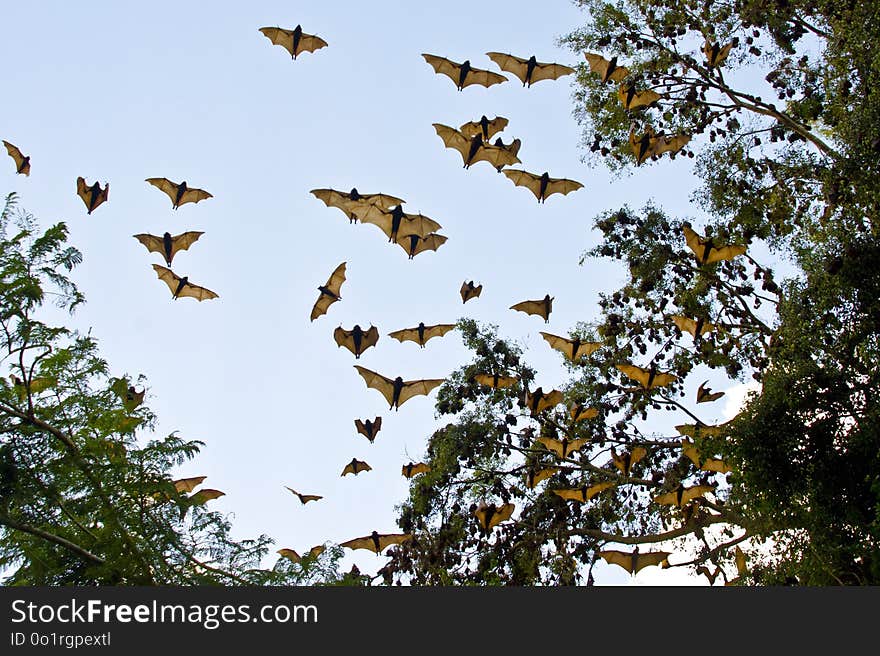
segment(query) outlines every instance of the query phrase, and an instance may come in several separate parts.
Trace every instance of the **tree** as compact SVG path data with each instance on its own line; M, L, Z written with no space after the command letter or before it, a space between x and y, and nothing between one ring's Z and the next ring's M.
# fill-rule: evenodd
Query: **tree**
M585 160L624 173L635 167L663 166L667 158L693 157L701 186L693 198L703 217L673 217L654 205L605 212L594 220L601 242L585 255L620 261L628 275L623 287L601 294L599 318L574 327L570 337L602 344L593 354L569 363L572 377L564 387L564 404L533 412L528 403L535 374L511 341L497 337L497 331L465 320L460 326L475 357L441 388L437 411L454 419L430 438L426 455L433 470L412 483L409 499L400 507L399 525L417 538L396 551L383 574L424 583L575 583L588 580L601 551L616 544L671 550L668 564L743 583L876 584L880 579L880 434L877 421L880 366L880 251L877 220L880 204L880 103L875 56L880 20L870 4L807 1L585 0L587 24L562 39L574 52L600 54L626 68L625 75L609 83L585 61L579 69L574 112L584 129ZM732 422L707 427L693 398L693 373L715 369L739 381L753 380L761 384ZM518 515L493 531L482 531L473 515L478 502L515 503ZM516 375L517 384L496 390L474 381L477 373ZM559 458L544 438L586 440L580 449ZM761 261L771 251L793 270L781 283ZM586 501L564 499L556 491L581 488ZM651 378L636 382L630 365L644 368ZM533 486L528 474L548 476ZM578 421L576 408L593 409Z

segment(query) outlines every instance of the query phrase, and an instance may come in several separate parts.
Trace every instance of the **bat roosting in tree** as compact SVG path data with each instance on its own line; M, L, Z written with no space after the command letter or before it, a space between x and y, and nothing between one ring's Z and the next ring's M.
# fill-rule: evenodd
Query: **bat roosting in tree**
M344 476L350 473L356 476L362 471L368 471L373 469L368 463L353 458L352 461L347 464L342 471L341 476Z
M482 284L475 286L473 280L468 282L463 282L460 290L460 294L464 304L470 299L479 297L483 288Z
M422 57L432 66L436 73L448 76L455 84L459 91L466 87L474 84L489 87L495 84L506 82L507 78L491 71L471 67L469 59L460 64L439 56L423 53Z
M682 507L692 500L700 497L709 492L714 492L715 485L698 485L687 487L680 485L673 491L655 496L653 500L655 503L663 505L674 505L678 507Z
M545 332L538 333L546 340L551 347L561 352L570 360L574 362L578 361L582 357L588 356L603 346L602 342L582 342L579 338L573 339L569 339Z
M536 437L536 442L543 444L549 450L555 453L561 459L565 459L573 453L577 452L590 441L585 438L570 440L565 436L561 440L547 436Z
M171 291L173 300L183 297L192 297L199 301L209 299L218 298L218 294L206 288L190 283L187 276L180 277L175 274L169 269L153 263L152 267L156 272L160 280L166 283Z
M420 237L424 237L442 228L439 223L421 214L410 214L403 211L402 207L398 205L389 210L385 210L375 205L365 205L351 209L362 223L368 223L378 226L388 237L390 242L396 241L401 237L414 234Z
M685 439L681 441L682 450L682 454L688 458L695 466L704 471L710 471L724 474L730 472L731 468L727 464L721 460L716 458L702 458L695 446L690 440Z
M363 378L368 388L377 389L390 404L389 409L398 409L404 402L417 395L426 395L443 383L446 379L428 379L405 381L399 376L394 379L387 378L375 372L355 364L354 366Z
M496 389L509 387L513 385L518 381L518 377L501 375L497 373L493 374L481 374L483 373L474 375L474 379L477 383Z
M662 567L668 566L668 556L672 554L668 552L656 552L640 553L637 546L633 552L629 553L615 550L607 550L601 551L597 554L608 563L618 565L633 575L637 573L644 568L650 566L658 565Z
M302 494L291 488L287 486L284 487L299 498L300 502L304 505L310 501L315 501L319 500L324 497L320 495L316 495Z
M538 315L545 319L545 323L549 323L549 315L552 310L552 301L555 299L546 294L543 300L531 300L523 301L508 308L519 311L532 315Z
M165 178L149 178L145 180L168 195L172 202L173 209L177 210L180 205L191 202L196 203L204 199L213 198L211 194L201 189L193 188L188 188L186 181L179 183L175 183Z
M687 246L691 249L699 265L726 260L730 260L737 256L745 253L747 249L745 245L735 245L731 244L723 246L716 246L712 238L704 238L699 235L693 230L689 224L684 224L683 229Z
M355 425L358 432L363 435L372 443L375 439L377 434L381 429L382 417L377 417L373 420L367 420L363 421L359 419L354 420Z
M489 120L484 114L478 121L471 121L460 126L459 131L466 137L470 138L476 135L481 135L483 141L487 141L498 132L503 131L509 122L507 118L497 116L493 119Z
M16 169L16 173L28 176L31 168L30 161L30 156L24 156L18 147L4 140L3 143L6 148L9 155L14 161Z
M442 324L427 326L421 321L417 327L399 330L389 333L389 337L394 338L401 342L408 341L416 342L423 349L427 341L434 337L440 337L444 335L455 328L457 324Z
M360 194L355 187L349 192L338 191L331 188L319 188L309 191L328 206L337 208L344 212L349 219L350 223L355 223L359 220L353 209L362 207L366 205L374 205L382 209L389 209L395 206L404 204L405 200L382 193L374 194Z
M350 330L346 330L339 326L334 331L334 338L339 347L344 347L351 351L357 359L368 348L375 345L379 338L379 333L376 327L371 325L369 329L365 331L357 324Z
M447 237L438 233L432 233L422 237L416 234L410 234L398 237L396 243L402 247L407 253L409 259L413 259L418 254L428 250L435 251L447 241Z
M402 466L402 475L409 479L416 475L429 472L431 469L430 465L423 462L415 463L411 462Z
M554 80L558 78L575 72L573 68L557 63L538 62L533 54L527 59L504 53L496 52L487 52L487 56L503 70L515 74L523 83L523 87L530 87L532 83L544 80Z
M702 318L694 319L681 315L670 315L673 322L681 331L689 333L696 339L707 333L711 332L716 326Z
M434 122L433 126L437 134L443 141L446 147L458 151L462 158L465 170L476 162L485 161L497 168L512 165L521 161L508 149L485 142L480 133L468 137L454 128Z
M165 259L167 265L170 267L174 256L179 251L187 249L205 233L201 231L189 231L172 237L167 231L161 237L146 233L132 235L149 250L147 251L161 253Z
M311 52L327 46L327 42L317 36L309 34L303 32L299 23L293 30L289 30L278 27L263 27L258 30L274 44L284 47L291 55L294 60L303 52Z
M621 365L615 367L629 378L637 382L645 389L650 389L663 386L668 385L678 380L677 376L667 373L657 371L655 365L648 368L643 368L628 364Z
M528 468L526 475L526 485L529 489L533 489L542 481L550 477L554 474L561 470L556 467L549 467L536 470L533 468Z
M77 194L83 201L88 209L87 214L91 215L91 212L108 199L109 189L109 183L105 183L104 189L102 189L97 181L89 187L84 179L81 175L76 181L77 187Z
M585 58L588 63L592 73L599 74L603 83L610 81L617 82L621 82L629 73L628 68L617 65L617 57L615 56L608 60L596 53L585 53Z
M515 509L514 503L506 503L499 507L493 503L487 504L482 500L480 504L474 511L474 514L477 519L480 526L484 533L490 532L494 527L510 518Z
M540 175L517 169L507 169L502 172L517 186L527 187L535 196L539 203L543 203L547 197L555 193L566 194L584 187L581 183L568 179L551 178L547 172Z
M401 544L412 539L412 534L379 534L374 530L371 535L357 538L340 543L340 546L352 549L366 549L379 554L387 547L392 545Z
M124 407L128 412L132 412L136 408L143 403L145 395L145 389L138 393L135 387L129 384L127 378L115 378L111 386L111 390L115 392L122 402Z
M570 412L573 422L577 422L585 420L595 418L599 413L598 409L584 406L580 403L577 403L571 407Z
M311 321L313 321L327 312L330 305L341 300L341 287L346 279L346 262L342 262L332 273L325 284L318 287L320 294L313 307L310 317Z

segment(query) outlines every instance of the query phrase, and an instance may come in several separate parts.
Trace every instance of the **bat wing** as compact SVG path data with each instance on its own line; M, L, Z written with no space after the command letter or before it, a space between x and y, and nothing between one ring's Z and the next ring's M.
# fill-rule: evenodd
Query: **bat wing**
M507 118L501 117L497 117L488 122L486 135L483 137L488 140L497 133L503 131L509 122ZM480 121L471 121L460 126L459 131L466 137L472 137L478 134L483 134L483 129Z
M691 249L700 264L703 262L704 252L706 243L704 239L699 236L691 227L685 225L683 228L683 232L685 236L686 245Z
M506 169L501 172L508 177L515 185L525 187L531 191L539 201L541 199L540 180L540 176L523 170L515 169Z
M663 566L668 564L668 556L672 554L668 552L650 552L638 554L635 565L635 569L634 573L638 573L642 569L649 566Z
M508 78L499 74L488 70L471 67L466 76L462 88L474 85L480 85L488 88L488 87L508 81Z
M662 96L652 90L636 91L630 92L630 86L626 84L621 84L618 89L618 97L626 110L635 110L649 107L656 102L660 100Z
M445 379L421 379L423 380L409 381L405 381L399 395L398 407L403 404L406 400L418 395L428 395L431 391L445 382Z
M617 483L612 481L606 481L590 486L586 491L586 496L588 500L595 496L604 490L612 488L617 486Z
M437 74L447 75L457 86L461 65L454 62L448 59L434 55L423 53L422 56L432 67Z
M603 558L608 564L615 564L623 568L628 572L633 573L632 558L632 554L615 550L605 550L598 553L599 557Z
M573 489L558 489L552 490L553 493L562 498L568 500L574 500L582 503L587 500L584 495L586 493L579 488Z
M526 83L528 67L528 60L509 54L497 52L487 52L486 55L504 71L514 74L521 82Z
M312 547L308 553L308 557L316 558L322 554L326 549L325 545L317 545Z
M30 168L30 164L18 147L4 140L3 143L6 148L8 153L15 163L17 172L26 176L29 176Z
M200 505L206 503L207 501L215 499L225 495L225 493L215 489L203 488L203 489L189 496L188 500L191 505Z
M551 477L551 476L559 471L559 469L554 467L540 469L536 472L531 472L527 473L526 482L527 487L531 489L537 486L537 484L546 479Z
M508 147L503 147L490 144L483 144L474 156L471 162L486 161L499 170L506 166L521 163L521 161L513 150Z
M611 65L611 61L606 59L600 55L595 53L585 53L585 58L590 66L591 72L596 73L605 78L607 71ZM616 82L622 81L629 73L627 67L617 67L612 72L607 79Z
M182 205L186 203L196 203L202 200L214 197L210 193L204 190L195 188L188 188L182 195L178 205Z
M728 245L723 247L710 249L709 254L706 259L706 263L710 263L725 260L730 260L737 256L745 253L747 249L746 246L740 245Z
M218 298L218 294L209 289L187 282L183 289L179 292L178 297L192 297L199 301Z
M439 325L430 326L425 328L424 337L425 342L434 337L441 337L456 328L456 324L437 324Z
M293 31L284 29L279 27L263 27L258 30L271 41L274 45L278 45L284 47L293 56Z
M331 305L339 299L337 299L322 293L317 300L314 305L311 313L310 318L313 321L320 316L326 314L330 305Z
M423 237L416 235L408 235L398 236L397 243L409 254L413 257L424 251L435 251L448 240L447 236L436 233L431 233ZM417 237L416 242L413 248L411 237Z
M482 284L471 288L468 286L467 282L463 282L462 286L460 290L460 294L464 303L473 298L479 297L481 293L482 289Z
M372 388L378 390L383 396L389 404L393 404L394 386L394 381L375 372L358 365L353 365L365 381L368 388ZM401 391L401 398L403 395L403 391ZM398 404L402 403L402 399Z
M412 534L379 534L379 550L382 551L387 547L392 545L401 544L412 539Z
M409 474L408 478L410 478L421 473L427 473L431 471L431 466L425 463L421 462L420 463L416 463L413 467L409 468ZM405 471L406 466L402 467Z
M548 318L545 312L545 304L543 300L539 301L528 300L526 301L520 302L508 308L519 311L532 315L536 315L540 316L546 320Z
M722 66L726 60L733 45L732 41L724 46L719 48L717 43L711 43L707 40L704 45L704 53L707 59L707 66L710 68Z
M656 137L652 142L651 153L659 156L666 152L676 153L688 143L691 138L689 135L681 134L682 135Z
M677 376L661 372L656 372L651 380L650 371L646 369L632 365L625 364L623 365L616 365L616 368L631 379L636 381L645 389L656 387L665 386L677 380Z
M379 337L379 333L377 327L371 326L364 334L362 340L362 345L361 352L365 351L369 347L375 346L378 341Z
M166 283L173 294L176 292L180 279L180 278L169 269L160 265L155 264L151 265L156 272L159 279Z
M545 194L545 198L554 193L558 193L564 195L577 190L583 187L583 184L573 180L567 179L551 179L546 186Z
M574 68L564 65L556 63L544 63L538 62L532 71L531 82L533 84L538 81L545 80L554 80L564 76L575 72Z
M461 156L464 164L468 164L467 158L469 154L470 140L457 130L449 126L434 122L433 126L437 134L443 141L446 147L457 151Z
M418 329L410 328L412 329L403 329L389 333L388 336L398 340L402 343L405 341L410 341L419 342Z
M546 409L554 407L563 402L563 396L561 392L557 390L552 390L552 391L542 396L538 403L537 412L541 412ZM575 450L570 447L569 451Z
M563 458L563 445L561 441L547 436L542 436L537 438L536 437L536 442L543 444L547 449L555 453L559 458Z
M204 233L203 231L187 231L187 232L171 237L171 255L169 259L173 259L174 255L179 251L186 250L201 237ZM160 240L160 252L164 253L164 243Z
M494 376L490 374L481 374L483 373L474 375L474 380L479 384L494 388L506 388L515 384L519 380L515 377L509 376L498 376L496 381Z
M714 492L716 486L710 485L696 485L685 489L685 490L682 496L681 506L694 499L702 497L707 493Z
M160 237L146 233L132 235L134 237L149 250L147 251L160 253L164 255L164 243L162 237Z
M193 477L174 480L172 483L178 493L191 492L207 478L206 476L196 476L198 477Z
M175 202L178 189L178 185L174 183L166 178L155 178L147 178L145 181L167 194L173 203Z
M416 235L421 238L433 233L442 228L441 224L419 213L417 214L405 214L398 230L398 238L412 235Z
M287 558L296 563L300 563L301 559L300 555L294 550L287 548L283 548L276 551L281 556Z
M698 388L696 402L698 403L711 402L716 400L725 395L725 392L712 392L711 389L705 386L708 381L704 381Z
M375 545L371 536L365 536L363 537L356 538L340 543L340 546L354 550L359 549L364 549L378 553L375 547Z
M328 44L325 40L318 36L304 33L301 34L296 53L297 55L303 52L312 52L328 46Z
M77 186L77 192L78 196L82 199L88 209L90 204L89 191L84 178L80 176L78 177L76 182Z
M354 343L351 331L345 330L340 326L335 329L333 334L335 342L337 343L338 347L345 347L353 353L356 353L356 349Z
M578 404L571 408L571 414L573 422L578 422L598 416L598 409L594 408L585 408L579 404Z

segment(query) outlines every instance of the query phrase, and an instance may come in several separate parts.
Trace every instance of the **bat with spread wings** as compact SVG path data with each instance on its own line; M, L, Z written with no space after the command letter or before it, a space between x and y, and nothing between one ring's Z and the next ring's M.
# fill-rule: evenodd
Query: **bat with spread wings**
M635 85L631 83L623 83L618 89L618 97L626 110L634 111L640 109L646 109L659 101L662 97L661 95L652 90L637 91Z
M499 132L503 131L510 121L507 118L498 116L490 120L484 115L477 121L468 122L460 126L459 131L466 137L470 138L476 135L481 135L483 141L489 141L492 136Z
M716 68L722 66L726 60L734 44L732 41L722 46L717 42L712 42L705 40L703 51L706 57L708 68Z
M552 302L554 299L547 294L542 300L528 300L520 302L510 307L509 309L520 311L532 315L538 315L545 319L545 323L549 323L549 316L552 310Z
M453 81L459 91L471 85L479 85L487 87L508 81L506 77L487 70L472 67L468 59L461 64L446 58L430 54L423 53L422 57L430 64L437 74L445 75Z
M743 245L730 244L722 246L716 246L713 239L702 237L695 232L688 224L684 224L683 230L687 246L694 254L698 264L701 265L726 260L732 260L733 258L746 252L747 247Z
M675 490L653 497L654 502L661 505L674 505L680 508L694 499L699 498L706 494L715 490L715 485L696 485L687 487L679 485Z
M555 193L565 195L584 186L579 182L568 179L551 178L547 171L540 175L517 169L506 169L502 171L516 186L521 186L530 190L537 199L538 203L544 203L547 197Z
M405 341L412 341L418 344L423 349L427 341L434 337L441 337L456 327L456 324L440 324L429 326L425 326L424 322L420 322L417 327L404 329L388 333L389 337L396 339L402 343Z
M533 416L549 408L552 408L563 402L563 393L555 389L545 393L540 386L531 393L526 390L525 397L525 404Z
M153 264L152 267L156 272L159 279L166 283L172 293L172 299L176 300L181 297L192 297L199 301L218 298L218 294L204 287L199 286L189 282L188 276L179 277L169 269L157 264Z
M401 246L408 255L408 259L412 260L417 255L426 251L435 251L447 241L447 237L438 233L432 233L422 237L416 234L410 234L398 237L396 243Z
M570 414L573 422L578 422L589 419L595 418L599 413L598 409L584 406L580 403L576 403L570 410Z
M521 147L522 141L518 138L513 139L509 144L505 144L499 136L492 144L492 145L510 152L514 157L518 157L518 153ZM501 172L505 165L503 164L495 167L497 171Z
M609 564L615 564L621 567L630 573L634 575L644 568L650 566L657 566L664 567L668 566L668 556L672 554L669 552L654 552L640 553L637 546L633 552L624 552L616 550L604 550L599 552L598 556L602 558Z
M526 473L526 486L530 489L534 489L540 482L549 478L556 473L560 471L558 467L548 467L539 469L529 468Z
M341 287L346 279L346 262L341 262L330 276L325 284L318 287L320 294L314 305L310 315L311 322L327 312L330 305L341 300Z
M377 328L371 325L369 329L365 331L357 324L350 330L346 330L339 326L333 331L334 339L339 347L345 347L355 355L357 360L362 353L370 347L375 346L379 338L379 333Z
M315 35L308 34L303 32L299 23L293 30L289 30L278 27L265 27L259 28L259 31L270 40L273 44L281 46L286 49L294 60L303 52L312 52L327 46L327 42L323 39Z
M407 533L401 534L379 534L374 530L370 535L353 539L340 543L340 546L352 549L364 549L372 551L378 555L387 547L393 545L401 544L412 539L412 535Z
M427 395L434 389L443 383L446 379L428 379L405 381L399 376L394 379L387 378L375 372L358 365L353 365L364 380L368 388L377 389L389 403L389 409L398 410L401 405L411 398L418 395Z
M519 158L507 148L502 148L484 141L481 134L476 134L470 137L465 136L462 132L444 124L434 123L433 126L447 148L456 150L461 155L463 162L463 168L468 169L472 164L482 161L487 162L497 169L499 167L509 166L520 162Z
M295 563L301 562L301 557L295 550L287 548L283 548L276 551L279 555L290 560Z
M354 458L342 469L341 477L351 473L356 476L362 471L369 471L373 468L367 463Z
M475 510L473 514L477 519L480 526L484 533L488 533L496 526L502 522L510 519L515 509L515 504L511 503L506 503L499 507L494 504L496 503L487 504L482 500L480 504Z
M363 435L372 443L375 440L377 433L381 430L382 418L377 416L374 420L365 420L355 419L354 422L357 432Z
M388 237L388 242L395 242L401 237L414 234L423 237L436 232L443 227L439 223L421 214L411 214L404 212L401 206L397 205L390 210L386 210L374 205L367 205L351 209L362 223L367 223L375 225L381 229Z
M186 203L196 203L202 200L214 197L210 193L201 189L193 188L188 187L186 180L179 183L175 183L166 178L147 178L145 181L159 189L167 195L171 200L173 209L177 210L179 206Z
M592 73L599 74L603 83L607 83L609 80L615 82L620 82L629 74L629 70L625 67L617 65L617 56L613 57L609 60L596 53L588 53L584 55Z
M167 265L170 267L175 254L180 251L188 249L191 245L197 241L204 232L200 231L188 231L172 237L169 232L165 232L162 237L146 233L136 234L132 236L141 243L151 252L156 252L162 254L165 259Z
M77 193L86 205L89 215L100 205L108 199L109 189L109 183L105 183L105 187L101 189L100 185L97 181L91 186L87 185L84 178L81 176L76 180L77 188Z
M638 446L628 452L617 454L616 450L612 447L610 452L613 464L624 476L629 476L632 466L647 456L647 450L643 447Z
M704 471L715 472L725 474L731 471L731 467L721 460L716 458L703 458L696 448L695 444L687 439L681 440L682 454L690 460L695 466Z
M416 463L410 462L410 463L403 465L401 472L403 476L409 479L421 473L426 473L431 471L431 466L423 462Z
M701 423L696 423L692 424L683 424L674 426L680 435L694 439L700 436L707 437L714 437L720 435L724 430L723 425L716 425L712 426Z
M615 367L629 378L637 382L645 389L650 389L668 385L678 380L678 377L672 374L664 372L659 372L653 364L650 368L644 368L629 364L622 364Z
M208 501L218 498L226 494L219 490L207 488L203 488L187 497L183 501L180 510L180 518L183 519L190 507L203 505Z
M578 361L582 357L588 356L603 346L603 342L590 342L586 341L582 342L579 338L573 339L566 338L545 332L540 332L540 334L551 347L563 353L565 357L574 362Z
M581 503L585 503L604 490L617 486L617 483L612 481L606 481L589 486L583 486L579 488L561 489L555 489L551 491L558 496L564 499L577 501Z
M640 165L649 158L653 156L659 156L666 152L675 154L689 142L691 137L685 134L675 135L656 135L650 128L640 136L636 136L635 131L631 130L629 136L629 143L638 165Z
M311 501L317 501L323 498L323 496L319 495L302 494L295 490L287 486L284 487L294 495L299 498L302 506Z
M173 480L172 483L175 489L178 493L191 492L207 478L207 476L197 476L195 477L191 477Z
M573 453L577 452L587 444L589 440L585 438L570 440L566 437L561 440L546 436L537 437L535 441L543 444L549 450L555 453L561 459L565 459Z
M405 204L404 200L384 193L370 194L361 194L355 187L349 192L340 191L330 188L317 188L310 191L315 197L324 202L327 207L334 207L344 212L349 219L350 223L355 223L359 220L353 209L360 208L366 205L374 205L382 209L390 209L396 205Z
M489 374L479 373L474 376L474 380L480 384L495 389L511 387L518 382L518 378L514 376L508 376L497 374L499 373Z
M463 282L460 290L460 294L464 305L469 300L480 296L483 286L482 284L475 286L473 280L468 282Z
M683 332L687 332L693 336L695 340L699 337L714 330L717 327L702 317L695 319L681 315L671 315L670 317L675 325Z
M29 176L31 167L30 160L30 156L23 155L19 148L7 141L3 140L3 143L9 155L14 161L16 169L16 173Z
M500 52L486 52L487 56L504 71L512 73L523 82L523 87L530 87L532 83L544 80L554 80L558 78L576 72L571 67L556 63L538 62L533 54L528 59Z
M696 394L696 403L702 403L715 401L725 395L725 392L712 392L710 387L706 387L707 380L702 383L699 387Z
M134 386L128 384L126 379L121 378L116 380L111 388L114 390L121 400L126 410L131 412L144 402L145 395L145 389L138 392Z

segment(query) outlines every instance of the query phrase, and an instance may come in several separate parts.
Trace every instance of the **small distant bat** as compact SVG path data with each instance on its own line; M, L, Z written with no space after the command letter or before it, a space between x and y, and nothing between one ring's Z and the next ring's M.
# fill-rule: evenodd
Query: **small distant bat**
M703 51L706 57L708 69L720 67L725 63L730 51L734 45L732 41L721 47L718 42L712 42L705 40Z
M611 456L614 466L625 476L629 476L632 466L647 456L647 450L643 447L636 447L629 452L625 452L619 455L612 446L611 451Z
M172 293L172 299L176 300L181 297L192 297L199 301L210 299L219 298L218 294L208 289L189 282L188 276L179 277L169 269L153 263L152 267L157 274L159 279L167 284Z
M473 379L478 383L495 389L502 388L506 388L512 386L518 382L518 378L514 376L507 376L496 374L476 374Z
M342 471L341 476L344 476L350 473L356 476L362 471L368 471L373 469L368 463L353 458L352 461L347 464Z
M310 317L311 321L313 321L327 312L330 305L341 300L341 287L346 279L346 262L340 263L330 276L325 284L318 287L320 294L313 307Z
M441 337L456 327L456 324L440 324L429 326L425 326L424 322L420 322L417 327L399 330L390 333L387 335L401 342L408 341L416 342L423 349L427 341L434 337Z
M16 173L28 176L31 168L30 161L30 156L24 156L18 147L4 140L2 141L9 155L14 161L16 168Z
M302 494L291 488L287 486L284 487L293 494L298 497L302 505L304 505L311 501L315 501L319 500L324 497L320 495L316 495Z
M136 234L132 236L141 243L151 252L156 252L162 254L165 259L167 265L170 267L175 254L180 251L188 249L191 245L197 241L204 232L200 231L189 231L172 237L169 232L165 232L162 237L146 233Z
M374 205L382 209L390 209L396 205L403 205L405 200L385 194L360 194L355 187L349 192L338 191L331 188L316 188L309 192L328 206L337 208L344 212L349 219L350 223L357 223L358 218L353 209L362 207L366 205Z
M408 479L418 474L430 472L431 466L423 462L415 463L411 462L402 466L401 474Z
M547 172L540 175L517 169L506 169L502 171L516 186L525 187L531 191L540 203L544 203L547 197L555 193L564 195L582 188L583 184L573 180L562 178L551 178Z
M722 246L716 246L713 239L702 237L695 232L688 224L684 224L683 229L687 246L694 254L698 264L701 265L726 260L731 260L736 256L744 254L747 250L746 246L742 245L729 244Z
M609 61L597 53L585 53L585 58L589 65L591 72L599 74L603 83L610 81L616 82L620 82L629 74L629 70L625 67L617 65L617 57L615 56Z
M433 126L437 134L443 141L446 147L457 151L461 155L465 169L478 162L483 161L487 162L497 169L499 167L509 166L521 162L509 149L493 145L484 141L481 134L475 134L469 138L454 128L440 123L434 123Z
M563 402L563 396L561 392L555 389L544 394L542 387L538 387L534 392L525 394L525 404L533 416L549 408L552 408Z
M89 215L100 205L108 199L109 189L109 183L105 183L105 186L102 190L97 180L93 185L88 186L84 178L81 176L77 178L77 193L86 205Z
M595 418L599 413L598 409L589 407L585 407L579 403L573 406L570 410L571 417L573 422L577 422L589 419Z
M137 392L135 386L129 385L128 378L114 378L110 389L115 392L122 402L124 407L128 412L132 412L136 408L143 403L145 396L145 390Z
M549 323L549 316L552 310L552 301L555 299L546 294L543 300L529 300L520 302L510 307L509 309L520 311L532 315L538 315L545 319L545 323Z
M358 365L353 365L364 380L368 387L378 390L389 403L389 409L399 410L399 406L411 398L418 395L427 395L435 388L441 385L446 379L428 379L405 381L399 376L394 379L387 378L375 372Z
M737 570L738 576L735 578L728 581L725 585L730 586L739 584L748 573L747 560L745 554L737 544L734 551L734 560Z
M297 563L301 562L301 556L294 550L287 548L283 548L276 551L280 556L287 558L293 562Z
M582 342L579 338L573 339L566 338L545 332L538 333L546 340L551 347L563 353L571 361L576 362L581 358L590 355L603 346L603 342Z
M605 490L616 486L618 484L610 480L589 486L585 485L579 488L565 489L554 489L552 492L563 499L572 500L584 503L592 498L599 493Z
M508 81L506 77L485 69L473 68L468 60L460 63L435 55L423 53L422 57L432 66L436 73L448 76L455 83L457 90L462 91L465 87L476 84L487 87Z
M388 211L373 204L352 208L353 213L359 218L361 222L376 225L389 237L388 242L394 242L406 236L415 234L420 237L425 237L440 230L442 226L435 221L421 214L411 214L404 212L399 204Z
M628 364L616 365L616 368L629 378L637 382L645 389L651 389L668 385L678 380L678 377L669 373L657 371L653 365L649 368L643 368Z
M637 546L633 552L625 552L614 550L605 550L598 553L599 557L603 558L608 564L615 564L621 567L630 573L634 575L644 568L650 566L656 566L667 567L670 552L654 552L640 553Z
M350 330L345 330L340 326L335 329L333 334L335 341L339 347L345 347L355 355L357 360L362 353L370 347L375 346L379 338L379 333L377 328L371 325L369 329L365 331L357 324Z
M493 503L487 504L482 501L473 514L477 519L480 526L484 533L489 533L494 527L510 518L515 509L515 504L511 503L506 503L499 507Z
M720 398L725 395L725 392L712 392L710 387L706 387L707 380L702 383L697 390L696 399L696 403L712 402Z
M447 241L447 237L438 233L432 233L422 237L416 234L411 234L397 237L396 243L401 246L408 255L408 259L412 260L417 255L425 251L435 251Z
M460 294L464 304L469 300L480 296L483 286L482 284L475 286L473 280L468 282L463 282L460 290Z
M678 507L682 507L694 499L699 498L709 492L714 492L716 486L712 485L698 485L687 487L680 485L674 490L667 493L655 496L653 500L655 503L663 505L674 505Z
M291 55L294 60L303 52L312 52L327 46L327 42L317 36L309 34L303 32L301 26L297 25L293 30L289 30L278 27L263 27L258 30L274 44L284 47Z
M575 72L573 68L557 63L538 62L533 54L527 59L509 54L497 52L486 52L487 56L504 71L512 73L523 82L523 87L530 87L532 83L544 80L554 80L558 78Z
M618 97L625 109L630 111L647 108L659 101L662 97L661 95L652 90L637 91L634 84L630 83L623 83L618 89Z
M492 136L499 132L503 131L509 122L507 118L497 116L493 119L489 120L484 114L478 121L471 121L460 126L459 131L465 136L469 138L479 134L484 141L489 141Z
M731 467L721 460L716 458L703 458L695 447L694 443L686 439L681 441L682 450L682 454L690 460L697 467L701 470L725 474L731 471Z
M560 470L556 467L548 467L536 470L533 468L528 469L526 475L526 486L530 489L534 489L540 482L549 478Z
M590 441L585 438L570 440L566 437L561 440L545 436L537 437L535 441L543 444L549 450L555 453L561 459L565 459L573 453L577 452Z
M175 183L165 178L147 178L146 182L156 187L168 195L172 202L173 209L177 210L180 205L191 202L196 203L202 200L214 197L209 193L201 189L193 188L188 187L186 181L179 183Z
M377 434L381 429L382 419L381 417L377 417L372 421L368 419L363 421L359 419L354 420L355 425L358 432L366 437L371 443L375 440Z
M340 543L340 546L352 549L365 549L373 552L379 554L387 547L392 545L401 544L412 539L412 535L407 533L403 534L379 534L374 530L371 535L357 538Z
M691 334L695 339L713 330L717 327L703 318L694 319L681 315L670 315L673 322L680 330Z

